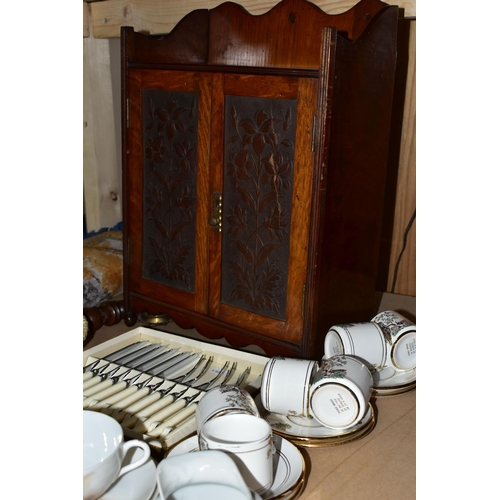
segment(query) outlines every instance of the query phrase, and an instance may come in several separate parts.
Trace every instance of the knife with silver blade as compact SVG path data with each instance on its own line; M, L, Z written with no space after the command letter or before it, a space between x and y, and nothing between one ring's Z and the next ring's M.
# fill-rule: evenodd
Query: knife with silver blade
M129 367L130 366L139 371L144 371L144 367L154 366L171 358L179 351L179 348L173 348L166 351L162 350L159 352L153 352L151 356L146 356L145 358L129 363Z
M144 347L141 349L132 353L119 358L114 361L114 363L119 364L125 366L129 366L128 364L133 361L137 361L141 359L151 352L156 351L165 346L162 344L158 344L154 343Z
M168 348L168 345L160 346L160 349L154 349L151 351L136 359L127 362L126 365L127 367L135 369L141 371L140 367L149 361L156 359L168 359L168 357L173 355L179 348Z
M157 376L168 369L179 363L188 357L195 355L189 352L181 352L168 360L162 363L147 368L143 368L142 371L151 375Z

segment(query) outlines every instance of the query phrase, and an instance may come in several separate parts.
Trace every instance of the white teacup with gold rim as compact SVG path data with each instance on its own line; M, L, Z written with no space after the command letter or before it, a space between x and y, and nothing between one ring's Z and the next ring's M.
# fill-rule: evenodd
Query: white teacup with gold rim
M325 358L341 355L347 355L356 357L369 364L376 370L381 370L386 366L387 352L387 343L386 338L382 329L377 323L371 322L365 322L361 323L355 323L335 325L330 328L324 340L324 346Z
M282 414L294 419L306 419L310 417L309 406L309 389L312 378L315 374L319 367L318 361L278 356L274 356L267 362L262 375L261 392L261 401L264 408L270 412Z
M374 317L372 321L380 326L385 333L389 349L386 366L392 367L396 370L405 371L413 370L416 366L416 325L411 321L395 311L390 310L381 312Z
M122 428L116 420L109 416L100 412L83 410L83 500L96 500L120 477L146 463L150 456L150 449L148 443L136 439L125 442ZM122 465L127 451L132 448L141 448L143 452L142 456L128 465Z
M346 429L358 423L364 416L367 410L373 387L373 379L372 374L368 366L358 358L342 355L328 358L324 360L312 381L310 389L310 410L313 417L324 426L334 429Z
M255 402L251 395L246 390L234 385L222 385L212 389L205 393L198 403L195 415L198 432L200 432L204 424L211 419L227 414L236 413L248 414L256 416L260 416L259 411Z
M270 488L273 483L273 460L274 448L272 430L268 422L262 418L247 414L228 414L209 420L204 424L198 437L200 450L216 450L225 452L233 459L248 487L260 495Z

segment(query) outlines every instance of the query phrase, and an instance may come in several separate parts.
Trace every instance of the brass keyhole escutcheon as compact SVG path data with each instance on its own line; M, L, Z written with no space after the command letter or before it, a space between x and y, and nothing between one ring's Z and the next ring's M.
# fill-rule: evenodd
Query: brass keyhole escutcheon
M222 193L217 192L213 194L213 212L212 216L208 220L209 224L215 232L222 232Z

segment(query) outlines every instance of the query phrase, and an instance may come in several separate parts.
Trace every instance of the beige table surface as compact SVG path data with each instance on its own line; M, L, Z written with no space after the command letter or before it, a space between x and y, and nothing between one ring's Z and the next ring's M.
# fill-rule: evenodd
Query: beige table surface
M371 402L377 417L376 424L372 432L358 441L348 443L338 446L322 448L301 448L307 467L306 485L300 498L304 500L331 500L335 499L350 500L407 500L416 498L416 389L407 393L395 396L374 398ZM380 310L397 310L415 322L415 298L386 294L382 300ZM140 326L128 327L123 323L109 327L103 327L84 348L85 350ZM184 331L168 325L165 330L198 338L197 331Z
M301 448L308 468L307 484L300 498L311 500L328 499L357 500L371 499L403 500L416 498L416 390L403 394L390 397L378 398L372 401L377 417L376 425L371 433L358 441L329 448Z

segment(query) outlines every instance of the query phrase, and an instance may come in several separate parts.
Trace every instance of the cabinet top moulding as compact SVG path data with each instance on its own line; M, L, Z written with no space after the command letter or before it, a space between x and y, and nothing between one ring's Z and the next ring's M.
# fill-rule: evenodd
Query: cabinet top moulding
M265 68L268 73L279 68L298 71L319 69L321 54L319 50L323 27L334 25L339 32L343 32L352 40L356 40L365 30L372 19L390 6L378 0L366 0L357 4L347 12L333 16L325 13L314 4L304 0L283 0L263 15L252 15L239 4L227 2L211 10L199 9L186 15L168 35L152 37L135 32L132 27L124 27L123 32L138 37L144 37L142 44L129 43L126 36L124 43L129 45L126 64L131 67L137 62L143 67L149 63L157 66L167 60L171 64L207 64L213 72L217 66L223 66L225 71L241 68Z
M191 11L198 9L213 9L225 2L214 0L150 0L146 2L139 0L104 0L90 3L89 5L92 22L92 34L94 38L119 38L121 26L132 26L136 31L156 35L170 33L180 20ZM358 0L315 0L310 2L321 9L325 14L336 15L346 12L358 3ZM249 13L256 16L266 13L280 2L275 1L257 0L241 0L237 3ZM404 9L405 17L412 18L416 16L416 0L392 0L389 5L396 5ZM84 32L84 37L89 35Z

